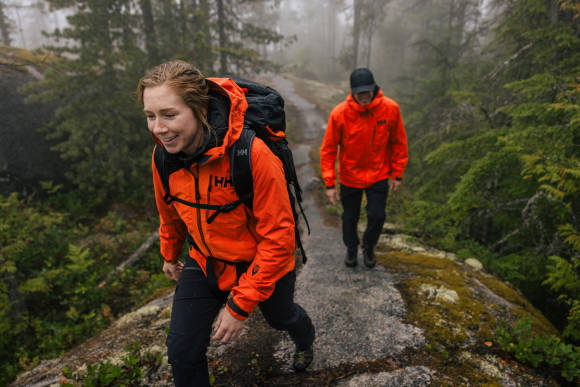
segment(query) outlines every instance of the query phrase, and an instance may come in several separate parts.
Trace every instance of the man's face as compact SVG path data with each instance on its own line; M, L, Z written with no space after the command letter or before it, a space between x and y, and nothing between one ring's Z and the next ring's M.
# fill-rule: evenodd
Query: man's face
M363 92L355 94L353 96L357 102L361 105L368 105L372 100L373 95L373 91L366 91L368 92Z

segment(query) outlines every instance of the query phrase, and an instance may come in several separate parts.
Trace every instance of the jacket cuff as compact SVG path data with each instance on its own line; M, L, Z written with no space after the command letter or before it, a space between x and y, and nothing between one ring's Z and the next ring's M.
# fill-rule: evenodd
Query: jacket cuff
M227 302L226 304L226 308L233 316L239 320L245 320L249 315L249 313L243 310L234 302L233 297L230 297Z
M331 186L328 185L324 188L329 189L335 189L335 185L329 185Z
M402 177L395 177L395 180L400 181L402 181Z
M171 264L176 264L179 259L179 257L174 258L176 259L171 260L164 257L163 256L164 261Z

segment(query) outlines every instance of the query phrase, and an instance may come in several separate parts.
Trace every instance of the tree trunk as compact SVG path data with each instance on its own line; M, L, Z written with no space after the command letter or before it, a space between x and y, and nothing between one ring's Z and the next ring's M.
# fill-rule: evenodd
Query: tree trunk
M354 9L353 32L353 49L352 66L355 70L358 66L358 56L360 35L361 11L361 0L354 0Z
M200 0L198 1L192 1L192 10L194 15L192 28L194 40L194 45L192 55L192 59L200 70L207 75L213 70L213 66L214 56L212 52L212 46L210 26L210 8L207 0Z
M372 41L374 33L375 25L375 18L372 18L369 22L368 38L367 45L367 53L366 64L367 68L370 68L371 66L372 44Z
M4 9L5 9L4 2L0 0L0 31L2 38L3 45L8 46L10 46L11 42L9 30L9 25L7 17L6 17Z
M559 18L560 2L555 0L553 0L550 5L550 15L551 23L554 24L558 22Z
M226 44L227 46L225 31L225 17L223 4L223 0L217 0L218 25L219 46L220 52L220 71L221 75L227 74L227 61Z
M140 0L140 4L143 21L145 40L146 49L148 57L148 67L158 64L159 60L159 53L157 48L158 44L156 36L152 9L151 0Z

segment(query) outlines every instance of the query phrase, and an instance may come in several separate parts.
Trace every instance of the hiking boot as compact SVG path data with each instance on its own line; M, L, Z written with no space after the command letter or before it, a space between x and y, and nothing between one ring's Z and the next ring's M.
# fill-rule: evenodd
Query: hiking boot
M376 264L376 259L374 253L374 249L370 247L363 247L363 251L364 263L367 268L373 268Z
M357 250L354 251L354 252L350 250L347 250L347 254L345 260L345 265L348 267L356 267L357 265Z
M304 350L300 351L297 349L294 355L293 369L297 372L301 372L305 371L308 366L310 365L313 360L313 346L311 345L310 347Z

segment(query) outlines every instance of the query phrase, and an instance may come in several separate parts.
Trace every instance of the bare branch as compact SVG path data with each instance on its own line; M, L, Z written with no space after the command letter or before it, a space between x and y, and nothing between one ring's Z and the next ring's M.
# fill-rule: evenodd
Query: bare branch
M159 237L159 232L160 231L156 230L150 234L150 235L133 254L109 273L106 278L99 286L103 286L110 278L119 273L126 267L131 265L139 259L151 246Z
M496 66L494 70L485 77L485 79L491 80L492 79L502 70L510 64L513 60L517 59L518 56L532 47L534 43L532 42L531 42L521 48L514 54L512 56L502 63Z

